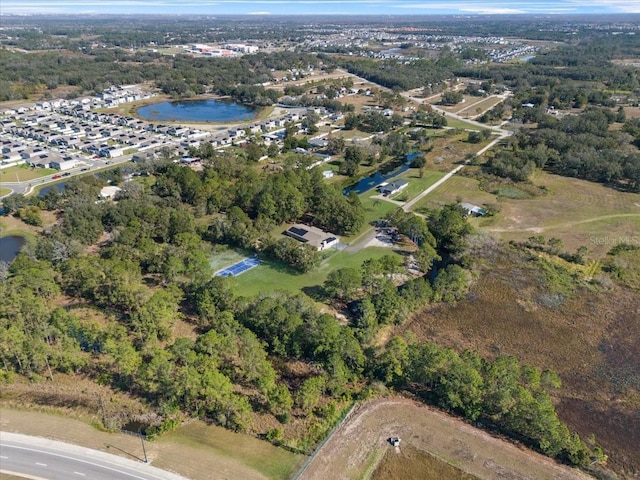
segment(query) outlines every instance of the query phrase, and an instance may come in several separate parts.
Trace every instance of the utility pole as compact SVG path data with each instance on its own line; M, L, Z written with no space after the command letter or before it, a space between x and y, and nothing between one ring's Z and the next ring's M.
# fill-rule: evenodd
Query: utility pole
M142 434L140 434L140 438L141 440L144 457L144 462L148 464L148 460L145 447L144 440L144 435Z

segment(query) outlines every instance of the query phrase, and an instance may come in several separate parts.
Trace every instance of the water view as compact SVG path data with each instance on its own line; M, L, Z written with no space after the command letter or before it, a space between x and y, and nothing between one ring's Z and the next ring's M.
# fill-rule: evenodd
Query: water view
M205 100L191 100L171 102L163 102L144 106L137 109L136 114L147 121L172 121L195 122L218 122L241 121L253 119L257 111L252 107L246 106L232 101L215 99L209 99Z
M25 239L22 237L13 235L0 238L0 261L4 262L11 263L25 243Z
M406 155L406 156L402 163L394 162L387 164L379 170L372 174L363 178L356 183L345 188L343 192L346 196L353 191L359 195L396 176L404 172L409 169L413 160L423 152L413 152Z

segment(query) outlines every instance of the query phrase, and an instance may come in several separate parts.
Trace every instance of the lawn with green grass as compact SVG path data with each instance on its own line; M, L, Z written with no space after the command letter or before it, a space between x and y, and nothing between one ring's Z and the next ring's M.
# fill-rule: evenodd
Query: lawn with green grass
M403 201L409 201L442 178L445 174L442 172L428 170L424 170L421 177L418 169L411 168L394 179L404 179L408 181L409 185L395 196L390 198Z
M10 194L12 191L11 189L3 187L0 187L0 197L2 197Z
M452 128L479 131L484 129L484 127L481 127L475 124L470 123L447 115L447 126Z
M356 253L350 253L342 251L336 251L323 261L321 265L312 271L304 274L300 274L278 262L264 260L261 265L243 273L235 278L238 293L243 296L253 296L262 292L277 290L283 290L293 292L298 292L304 288L322 285L331 271L344 267L358 268L367 259L378 258L388 255L401 255L390 248L378 247L367 247Z
M479 189L479 181L468 177L454 176L419 202L414 210L422 213L459 200L481 206L485 204L495 205L499 211L494 216L475 218L469 221L481 231L506 241L522 241L533 235L542 235L548 238L555 237L562 240L564 250L574 252L579 246L587 246L590 258L602 258L617 240L637 238L640 227L640 194L622 192L588 181L554 175L538 170L531 177L532 185L545 187L547 193L536 196L525 195L525 190L512 186L499 191L500 197Z
M379 198L373 198L377 196L377 191L370 191L359 196L365 212L365 229L374 221L383 218L388 214L396 209L401 208L397 204L386 201ZM350 243L357 236L361 235L362 231L361 231L356 234L343 240L346 243Z
M23 164L24 165L15 166L0 170L0 181L5 182L22 182L36 179L56 173L58 170L51 169L33 168Z

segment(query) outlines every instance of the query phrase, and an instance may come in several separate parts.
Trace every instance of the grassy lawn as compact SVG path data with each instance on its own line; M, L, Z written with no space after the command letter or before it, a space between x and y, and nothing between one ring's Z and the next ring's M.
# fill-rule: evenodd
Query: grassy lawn
M377 195L377 192L373 191L369 191L364 194L360 195L361 201L365 211L365 225L369 226L372 221L385 217L389 213L401 207L393 203L373 197ZM352 237L353 238L360 234L360 232Z
M481 231L505 240L521 241L535 235L542 235L548 238L555 237L563 241L564 249L572 252L583 245L589 248L591 258L601 258L617 242L637 238L640 231L640 195L616 191L599 184L573 178L569 178L538 171L531 178L535 185L544 185L549 192L545 195L524 199L499 197L479 189L479 182L471 178L455 176L422 200L416 207L416 211L424 211L454 202L459 198L463 201L479 205L496 204L500 211L493 217L471 219L472 223Z
M448 116L447 117L447 126L454 128L462 129L479 131L483 129L483 128L471 123Z
M462 115L474 115L479 114L478 112L482 113L492 108L503 101L503 99L495 96L491 96L481 100L477 96L475 101L468 104L466 108L461 109L458 113Z
M436 171L424 170L422 178L420 176L419 169L412 168L395 178L408 180L409 185L399 193L390 198L397 200L406 201L411 200L424 190L432 185L445 175L444 173Z
M50 169L33 169L26 165L20 165L0 170L0 181L5 182L21 182L36 179L56 173L58 170Z
M169 445L180 445L187 448L194 456L190 467L200 473L197 478L208 478L207 468L216 468L216 462L206 459L213 451L216 457L225 457L231 462L236 463L243 469L250 469L256 471L270 479L287 479L296 471L303 459L303 455L297 455L250 436L236 433L217 426L209 426L199 420L182 427L160 438L159 442ZM203 462L197 459L198 454L202 455ZM168 456L170 451L163 452ZM176 458L176 463L182 460ZM170 466L173 461L167 462Z
M325 280L330 272L339 268L347 267L358 268L365 259L378 258L388 254L397 255L392 249L381 247L370 247L361 250L357 253L335 252L317 268L310 272L303 274L299 274L277 262L264 261L263 264L244 273L235 278L239 294L245 296L253 296L259 293L278 289L293 292L297 292L306 287L320 286Z
M442 207L444 205L456 202L458 198L465 202L472 203L481 206L487 203L496 203L498 198L494 195L479 189L479 182L474 179L455 175L431 193L418 202L414 208L415 211L422 212Z
M449 105L439 106L444 110L454 113L457 113L468 108L475 103L482 99L479 97L468 95L463 95L464 101L453 105Z
M0 187L0 197L10 194L12 190L8 188L2 187Z
M145 442L146 452L154 466L174 472L194 480L204 480L229 478L251 480L284 480L290 478L306 457L295 454L249 435L232 432L221 427L206 424L200 421L193 421L151 442ZM141 442L136 437L119 433L108 433L100 431L89 425L95 422L85 414L70 409L61 414L55 414L6 408L2 408L3 430L50 438L124 456L123 451L135 456L142 456ZM107 445L117 446L119 450L105 447Z

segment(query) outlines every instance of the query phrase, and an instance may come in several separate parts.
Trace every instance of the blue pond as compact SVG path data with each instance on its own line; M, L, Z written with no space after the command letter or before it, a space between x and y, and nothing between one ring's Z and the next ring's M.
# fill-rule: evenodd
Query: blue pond
M25 239L20 236L8 236L0 238L0 261L11 263L25 243Z
M44 187L39 191L38 196L43 197L50 191L53 190L57 190L58 192L62 192L66 187L66 183L58 183Z
M163 102L144 106L137 109L136 114L147 121L173 121L196 122L221 122L250 120L255 116L256 112L254 108L242 105L238 103L231 101L212 99L205 100L193 100L170 102Z
M350 192L354 192L359 195L396 176L404 172L409 169L412 161L423 152L413 152L406 155L404 163L398 164L397 162L386 166L373 174L360 180L356 183L345 188L343 192L347 196Z

